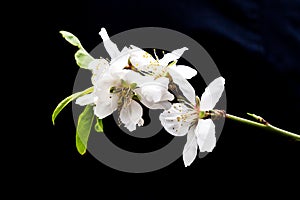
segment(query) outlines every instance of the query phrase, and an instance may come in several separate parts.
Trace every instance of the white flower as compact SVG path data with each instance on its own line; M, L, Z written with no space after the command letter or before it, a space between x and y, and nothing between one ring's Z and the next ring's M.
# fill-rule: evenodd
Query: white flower
M82 106L95 103L96 102L98 98L96 94L97 88L96 89L96 84L97 80L101 79L106 72L108 69L109 71L110 63L106 60L102 58L101 58L99 59L95 59L91 62L89 63L88 68L92 71L92 75L91 79L92 83L94 86L94 90L92 93L84 95L84 96L77 98L75 103ZM122 52L120 52L115 44L111 42L107 34L106 29L102 28L99 34L100 34L103 40L105 47L111 58L112 59L117 57Z
M152 78L143 76L131 70L126 70L116 71L112 67L101 79L97 81L97 88L96 95L98 96L94 110L95 114L98 118L102 119L111 114L118 109L119 113L119 119L130 132L136 129L136 125L143 126L143 118L142 120L143 111L141 105L135 100L138 100L150 108L161 109L172 106L168 100L175 98L167 91L168 79L163 77L155 80Z
M92 77L91 79L94 86L97 81L97 80L101 79L101 78L108 69L109 65L109 62L106 60L102 58L98 59L96 59L91 62L90 63L88 66L88 70L89 68L92 72Z
M134 100L135 96L137 99L138 97L135 91L137 85L134 80L132 73L136 73L126 70L121 71L118 73L114 73L112 69L112 73L108 73L103 76L97 83L97 94L98 98L95 104L94 113L98 118L102 119L111 114L118 109L119 113L119 119L130 132L136 129L136 125L143 125L143 121L142 116L143 112L142 108L140 104Z
M183 94L189 101L193 103L195 99L191 99L192 95L190 91L192 91L192 87L186 79L190 79L196 75L197 71L190 67L183 65L176 65L177 61L188 48L184 47L173 51L164 55L163 58L159 59L158 58L154 59L150 54L143 50L135 46L131 45L132 50L130 53L130 63L137 69L142 73L149 76L153 76L154 78L165 77L171 76L174 83L177 84Z
M169 110L165 110L160 116L160 120L162 124L166 131L175 136L183 136L187 134L187 141L184 147L183 154L183 159L185 166L189 166L194 160L197 154L198 145L201 152L208 151L206 152L211 152L215 146L216 142L215 133L215 125L211 119L204 119L207 112L212 110L218 101L221 96L224 89L225 80L223 77L219 77L209 84L202 95L200 102L199 98L194 96L195 104L191 104L177 103L173 104Z
M91 79L92 83L94 86L94 91L89 94L87 94L76 99L75 103L82 106L95 103L98 97L97 98L96 91L97 89L95 85L97 81L97 80L101 79L106 71L107 70L108 70L109 65L108 61L102 58L98 59L95 59L91 62L89 63L88 68L89 69L92 71L92 75Z
M103 40L104 46L111 58L110 62L102 58L92 61L89 66L93 73L92 80L94 87L94 91L90 94L81 97L76 100L76 103L80 105L95 104L94 113L98 118L103 119L117 110L119 111L119 118L120 120L128 130L132 131L136 129L136 125L143 126L143 121L142 117L143 111L141 105L135 100L138 100L150 109L169 109L171 105L170 101L174 99L174 97L168 90L169 79L164 77L157 78L145 76L131 70L124 69L128 66L128 61L130 54L134 49L125 47L120 51L118 50L117 45L111 41L105 29L103 27L99 33Z
M132 50L130 56L130 61L133 66L143 71L150 73L150 75L155 77L157 77L155 78L167 76L166 75L169 70L173 70L182 75L185 79L189 79L193 77L197 74L197 71L190 67L183 65L176 65L175 63L182 55L189 48L185 47L181 48L173 51L164 55L163 58L159 59L158 58L154 59L149 53L139 48L132 45L131 46ZM171 62L175 62L174 63L170 65Z
M137 81L138 88L136 90L137 93L140 97L140 101L147 107L151 109L168 109L171 107L171 103L168 101L172 101L174 99L174 95L169 92L168 89L169 79L165 77L161 77L156 79L153 78L155 77L142 76L144 77L138 80Z

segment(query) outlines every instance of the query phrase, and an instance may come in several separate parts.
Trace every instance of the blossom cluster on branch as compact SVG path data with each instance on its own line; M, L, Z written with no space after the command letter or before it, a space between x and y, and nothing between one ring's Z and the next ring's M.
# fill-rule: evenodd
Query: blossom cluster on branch
M75 103L86 108L79 117L76 136L76 145L78 150L81 154L85 153L91 124L96 116L96 121L95 128L99 131L103 131L102 119L117 111L119 124L122 125L130 131L135 131L137 126L143 126L144 122L143 117L143 108L141 104L150 109L157 109L162 110L159 118L164 129L169 133L175 136L182 136L187 135L187 141L183 149L183 158L185 166L189 166L194 160L197 154L197 150L211 152L216 145L215 126L211 118L214 107L220 98L224 89L225 81L223 77L218 77L209 84L200 98L195 94L195 90L188 80L197 75L197 71L189 66L176 64L178 60L188 48L183 47L166 54L159 59L154 50L154 57L149 53L137 47L132 45L125 47L120 51L116 44L110 40L110 39L104 27L99 33L103 41L104 46L111 59L99 58L93 58L82 46L79 40L69 32L60 31L64 38L73 45L79 48L75 55L76 62L81 67L92 71L91 81L93 86L81 92L76 93L67 98L59 104L53 114L53 121L61 110L71 101L76 100Z

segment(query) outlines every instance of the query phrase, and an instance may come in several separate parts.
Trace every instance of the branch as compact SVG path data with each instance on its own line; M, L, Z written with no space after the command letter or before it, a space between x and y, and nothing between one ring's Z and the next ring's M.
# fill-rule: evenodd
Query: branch
M284 130L279 128L272 125L262 118L261 117L254 114L246 113L256 119L259 122L257 122L239 117L230 114L226 114L225 118L229 119L243 123L249 125L259 127L263 129L278 133L279 133L283 135L294 139L298 141L300 141L300 135Z

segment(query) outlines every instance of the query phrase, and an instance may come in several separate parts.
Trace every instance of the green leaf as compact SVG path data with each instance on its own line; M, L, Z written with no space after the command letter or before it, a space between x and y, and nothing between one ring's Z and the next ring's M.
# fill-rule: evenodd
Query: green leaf
M88 64L94 59L82 46L78 38L71 33L66 31L60 31L60 32L65 39L70 43L73 45L78 47L79 48L77 52L75 54L75 59L78 66L82 68L87 69L88 68Z
M96 127L94 127L97 132L103 132L103 126L102 119L97 118L97 120L95 126Z
M64 38L70 43L73 45L79 47L77 48L82 48L81 44L78 38L71 33L66 31L60 31L61 35L62 33L63 38Z
M91 57L89 53L88 53L83 49L79 49L75 54L75 58L76 62L79 67L87 69L90 62L94 60L93 57Z
M57 116L66 105L72 101L78 98L79 97L92 92L93 91L93 87L91 87L83 91L75 93L69 96L60 102L57 106L53 112L52 117L53 126L55 124L55 120Z
M93 106L89 105L87 105L82 113L79 115L78 120L76 131L76 145L78 152L82 155L86 152L87 144L91 129L94 117Z

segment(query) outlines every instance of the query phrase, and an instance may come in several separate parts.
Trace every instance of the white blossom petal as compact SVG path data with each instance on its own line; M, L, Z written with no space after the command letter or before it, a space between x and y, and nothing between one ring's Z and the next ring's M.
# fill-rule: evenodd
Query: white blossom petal
M135 83L139 86L143 85L142 84L154 81L154 78L153 77L143 76L140 74L134 71L130 70L124 70L122 71L127 71L126 75L123 78L126 82L131 83Z
M130 104L126 106L126 105L122 107L120 114L120 120L129 131L133 131L136 130L136 125L142 126L141 125L143 124L142 113L143 115L143 110L140 104L133 100L132 100Z
M148 101L152 101L156 103L160 101L170 100L170 101L174 99L174 97L168 90L169 79L165 77L162 77L155 79L156 80L147 78L142 82L140 81L138 82L139 84L138 85L141 89L141 95L143 95Z
M210 152L212 151L216 144L215 130L215 126L212 120L211 119L207 119L203 120L204 119L199 119L198 122L195 132L197 138L197 142L199 146L200 151L203 152L205 151Z
M190 166L193 161L195 160L197 153L198 146L197 145L197 139L195 133L195 125L192 127L191 127L187 135L187 141L184 147L183 154L183 159L185 167Z
M148 85L141 88L142 99L143 98L149 102L156 103L160 101L164 91L164 88L161 87L156 85Z
M120 53L120 52L116 44L111 41L109 37L105 28L101 28L101 32L100 30L99 34L101 37L103 41L104 45L105 48L109 55L110 55L111 59L113 59L117 57Z
M161 97L160 101L170 101L174 100L175 96L174 98L174 95L167 91L168 92L163 93L163 95Z
M225 79L222 77L218 77L207 86L204 92L201 97L200 104L200 108L202 111L206 111L210 110L214 108L216 104L219 100L224 90Z
M169 110L165 110L164 112L160 114L159 118L163 127L164 127L166 131L175 136L184 136L188 131L192 123L193 118L194 117L189 115L189 109L182 103L174 103Z
M91 92L93 93L87 94L76 99L75 103L81 106L85 106L86 105L95 103L96 97L94 93L95 92Z
M126 47L124 47L119 55L112 59L111 58L110 66L111 64L110 68L115 71L119 71L123 70L127 65L128 67L128 58L129 60L131 50Z
M165 110L170 109L171 105L172 105L169 101L169 99L173 99L175 97L170 93L169 92L167 93L162 95L161 100L158 102L154 102L150 96L150 100L146 100L149 98L145 98L144 94L142 94L141 89L142 88L138 88L134 91L142 98L140 98L140 102L148 108L151 109L161 109Z
M120 53L122 54L127 53L128 53L132 50L130 49L129 48L125 46L125 48L124 46Z
M118 99L117 95L111 94L106 92L102 92L98 99L94 108L94 112L97 117L101 119L102 119L108 116L114 112L117 109L118 105Z
M102 77L109 67L109 65L108 61L102 58L99 59L96 59L90 62L89 66L88 64L88 69L92 70L92 74L93 74L91 79L94 86L96 83L96 81Z
M161 77L154 80L156 81L154 82L159 83L160 86L166 89L168 89L169 79L165 77Z
M172 104L168 101L162 101L155 103L151 102L153 101L148 101L144 98L141 98L140 102L145 106L150 109L161 109L166 110L170 109Z
M151 109L169 109L171 105L168 101L172 101L174 99L174 95L172 94L168 91L168 87L169 79L165 77L161 77L157 79L153 79L155 78L151 76L142 76L139 74L134 72L134 74L129 74L128 72L128 76L127 79L134 80L136 80L133 82L137 83L137 87L139 87L134 91L141 97L140 101L147 107Z
M119 84L120 80L119 81L118 77L114 77L112 76L108 73L106 74L102 77L102 78L97 81L95 86L96 86L99 91L103 91L107 93L108 93L110 89L113 86L117 86L115 85ZM99 94L100 96L102 95L100 94Z
M174 70L171 67L169 70L169 74L170 74L175 84L176 84L180 87L179 88L188 101L190 101L193 105L197 104L195 102L195 91L191 84L182 76Z
M174 95L169 92L169 91L158 86L153 85L149 85L141 88L138 88L136 91L139 95L141 98L141 102L147 107L151 109L169 109L171 105L169 101L171 101L174 99Z
M131 44L132 51L131 49L130 56L130 61L131 63L134 67L139 68L145 66L154 65L158 65L158 61L155 60L152 56L152 55L145 51L139 48L132 45Z
M159 64L163 66L166 66L171 62L180 58L185 51L189 49L186 47L184 47L173 51L170 53L165 54L163 58L159 60Z
M146 105L148 108L153 109L160 109L167 110L171 108L172 104L168 101L162 101L148 106Z
M195 76L197 75L197 71L194 69L188 66L182 65L178 65L174 66L171 66L172 69L176 71L176 72L180 74L186 79L190 79Z

